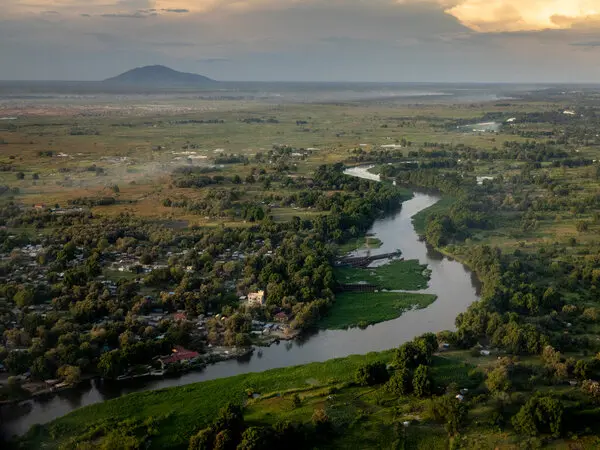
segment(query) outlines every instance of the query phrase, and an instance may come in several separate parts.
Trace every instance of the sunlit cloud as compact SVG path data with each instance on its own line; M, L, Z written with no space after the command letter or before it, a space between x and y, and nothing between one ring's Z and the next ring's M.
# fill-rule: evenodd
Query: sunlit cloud
M547 29L567 29L588 24L594 24L600 20L600 0L461 0L444 10L450 15L454 16L464 25L474 30L482 32L498 32L535 31Z

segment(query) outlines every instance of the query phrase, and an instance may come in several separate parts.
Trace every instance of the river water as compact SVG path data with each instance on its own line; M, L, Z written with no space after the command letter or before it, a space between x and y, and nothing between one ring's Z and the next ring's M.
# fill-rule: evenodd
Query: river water
M33 424L42 424L62 416L78 408L134 392L177 386L246 373L296 365L393 348L423 333L455 328L454 321L456 316L467 309L469 305L478 299L479 283L474 274L460 263L447 258L420 241L410 220L415 214L435 204L441 197L429 193L415 192L414 197L403 203L401 211L376 221L369 233L380 239L384 244L378 249L371 250L372 255L391 252L400 249L405 260L416 259L431 268L431 278L428 288L420 292L437 294L437 300L425 309L408 311L397 319L371 326L365 329L335 330L322 330L306 336L301 340L285 342L262 349L241 360L230 360L208 366L202 371L185 374L178 378L158 379L143 381L137 380L128 384L92 380L76 388L45 399L28 400L17 407L12 407L8 418L5 411L3 429L8 436L24 434ZM365 168L357 168L347 171L352 175L377 180L379 176L368 173Z

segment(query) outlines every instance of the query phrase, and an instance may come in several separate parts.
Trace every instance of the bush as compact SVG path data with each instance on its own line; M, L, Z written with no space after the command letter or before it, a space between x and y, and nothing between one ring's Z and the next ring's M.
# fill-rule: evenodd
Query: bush
M413 381L413 389L416 396L421 397L425 397L431 394L431 382L429 372L429 368L424 365L420 365L416 370L414 374Z
M318 409L314 411L311 420L317 434L325 433L329 431L331 424L330 420L324 409Z
M389 374L386 367L385 363L381 362L372 362L364 365L358 368L357 372L355 377L356 383L362 386L371 386L379 384L386 382L389 378Z
M564 409L560 401L551 397L545 397L537 396L528 400L527 402L512 419L512 424L517 432L525 435L536 436L542 433L550 433L555 437L560 436Z
M386 389L389 393L400 396L408 394L412 391L412 379L410 371L406 367L402 367L398 370L397 370L386 384Z

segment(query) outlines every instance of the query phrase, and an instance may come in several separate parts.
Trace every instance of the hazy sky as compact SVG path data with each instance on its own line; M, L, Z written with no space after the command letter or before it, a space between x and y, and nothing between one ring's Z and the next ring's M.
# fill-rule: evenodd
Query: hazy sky
M137 66L163 63L178 70L200 73L221 80L376 81L479 81L600 82L600 0L1 0L0 29L0 80L41 79L94 80L106 78Z

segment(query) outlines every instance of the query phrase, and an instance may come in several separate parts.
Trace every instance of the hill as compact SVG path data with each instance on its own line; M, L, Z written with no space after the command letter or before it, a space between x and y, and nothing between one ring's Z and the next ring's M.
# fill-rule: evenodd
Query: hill
M152 66L146 66L133 69L114 77L104 80L103 83L108 84L164 85L189 86L199 85L203 85L216 82L216 81L201 75L190 73L180 72L161 65L154 65Z

